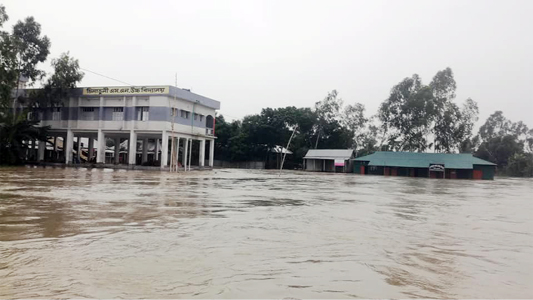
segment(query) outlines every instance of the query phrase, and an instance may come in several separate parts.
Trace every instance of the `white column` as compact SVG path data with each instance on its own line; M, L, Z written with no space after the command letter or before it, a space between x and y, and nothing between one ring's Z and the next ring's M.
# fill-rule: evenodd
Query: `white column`
M170 171L173 171L173 169L175 165L176 161L175 163L174 157L175 157L174 153L175 141L175 137L173 136L172 135L170 139L171 141L170 160Z
M117 164L119 163L120 147L120 138L115 138L115 142L114 157L114 163Z
M94 139L91 137L89 137L88 144L88 160L91 161L91 160L94 155Z
M202 167L205 165L205 147L206 141L205 139L201 139L200 141L199 160L199 166Z
M187 165L188 147L189 140L186 136L184 143L184 150L182 160L182 164L184 168L185 172L187 169Z
M145 139L143 139L142 157L142 163L143 163L147 162L148 140L146 137Z
M180 142L180 138L179 135L176 139L175 157L175 159L174 157L176 164L176 170L175 168L176 172L178 170L179 158L179 150Z
M159 160L159 152L161 149L160 145L160 141L159 139L155 139L156 146L155 147L155 159L156 161Z
M137 133L133 130L130 131L129 146L128 148L129 152L128 157L128 161L130 165L136 165L136 160L137 140Z
M188 168L189 172L191 168L192 152L193 140L191 137L189 149L189 153L188 166L189 166Z
M162 134L161 157L161 168L167 166L168 162L168 133L165 131L163 131Z
M106 142L105 135L101 129L99 129L98 132L97 140L98 140L97 159L97 163L105 163L105 158Z
M212 140L210 140L209 157L209 166L212 167L213 167L214 163L214 144L215 142L213 138Z
M66 145L64 145L65 163L67 164L71 164L72 162L72 154L74 138L74 134L73 134L72 130L67 130L67 132Z
M39 141L38 144L38 161L44 161L45 152L46 148L46 141Z

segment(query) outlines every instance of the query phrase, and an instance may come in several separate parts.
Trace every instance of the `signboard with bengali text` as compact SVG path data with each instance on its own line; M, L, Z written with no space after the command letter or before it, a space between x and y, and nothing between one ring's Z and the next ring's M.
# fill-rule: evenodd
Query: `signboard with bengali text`
M116 96L125 95L138 95L155 94L159 94L163 95L165 94L169 94L169 86L133 86L129 87L91 87L83 88L83 95L112 95Z
M445 168L444 165L440 164L433 164L429 166L429 171L438 172L444 172Z

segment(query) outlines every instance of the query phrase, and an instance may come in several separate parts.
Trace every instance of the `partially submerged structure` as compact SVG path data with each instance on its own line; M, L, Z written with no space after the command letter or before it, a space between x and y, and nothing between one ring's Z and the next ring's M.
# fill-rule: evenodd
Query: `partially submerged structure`
M169 164L175 167L183 165L213 166L215 133L215 115L220 106L220 102L173 86L116 86L114 87L92 87L72 89L69 98L65 99L62 106L45 108L39 111L31 111L27 117L39 121L41 126L50 126L49 135L53 137L51 144L53 153L46 156L46 147L36 147L36 142L32 141L32 148L38 149L38 161L44 161L48 157L61 157L66 164L71 164L82 156L82 151L75 151L84 148L80 139L88 139L88 147L87 160L102 164L106 163L106 139L114 139L114 164L124 163L132 166L146 164L149 160L157 162L164 170ZM193 160L193 143L197 143L197 149L198 156ZM120 150L123 144L128 147L121 160ZM62 155L58 154L58 140L62 140L61 145Z
M471 154L420 153L410 152L376 152L372 154L357 158L353 160L353 167L354 173L361 174L369 174L391 176L425 177L434 178L465 179L482 179L493 180L495 171L495 164L475 157Z
M310 149L307 153L304 158L304 164L303 169L307 171L335 172L350 172L352 168L351 167L351 160L355 157L353 149Z

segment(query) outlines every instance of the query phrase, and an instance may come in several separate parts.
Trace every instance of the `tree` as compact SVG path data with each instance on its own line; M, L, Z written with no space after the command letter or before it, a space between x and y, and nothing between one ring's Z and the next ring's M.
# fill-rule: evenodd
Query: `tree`
M476 152L476 156L483 159L490 161L496 164L500 170L504 170L508 164L509 158L517 154L523 154L524 144L517 139L516 136L510 135L505 135L503 136L496 136L481 144L479 148Z
M17 59L19 76L28 77L31 81L35 81L44 77L45 72L37 68L37 65L45 61L49 55L50 41L47 36L41 36L41 25L35 21L34 17L28 17L23 21L18 21L13 28L13 36L17 39L15 39L17 47Z
M509 158L508 165L506 173L510 176L525 177L533 177L533 153L517 153Z
M17 51L15 39L12 35L5 31L0 30L0 107L4 109L10 106L12 91L15 86L18 79L17 64L17 56L16 58ZM9 19L4 6L0 5L0 29L1 29L4 23Z
M337 99L338 93L336 90L332 90L323 100L315 103L315 113L317 117L316 130L316 140L314 148L317 148L320 140L325 134L324 130L327 126L335 121L339 121L341 117L340 114L343 103L342 99L338 98Z
M46 80L43 89L26 94L26 92L19 92L19 80L23 77L29 79L32 83L43 78L46 73L38 68L38 64L45 61L49 54L50 40L41 34L41 26L31 16L22 21L17 22L11 34L0 30L0 144L0 163L20 163L23 158L24 150L23 141L35 139L45 140L47 127L36 127L38 120L27 120L26 113L31 110L42 109L56 105L60 105L62 100L68 95L68 91L72 88L83 78L83 74L79 69L79 63L67 53L52 61L54 72L52 76ZM0 29L8 18L4 6L0 6ZM19 115L16 106L18 100L26 106Z
M45 61L49 53L50 41L47 36L41 36L41 25L35 21L33 17L28 17L23 21L18 21L13 28L13 39L16 50L17 77L16 82L16 92L13 101L13 108L15 112L17 102L19 95L19 82L21 77L27 78L33 82L44 77L45 72L37 68L38 64ZM12 116L16 117L16 113Z
M23 141L35 140L46 141L46 133L49 128L47 127L36 127L38 121L28 120L22 114L13 119L12 112L0 114L0 164L7 164L11 165L20 163L24 160L25 152L27 148Z
M368 120L364 115L365 107L359 103L355 103L354 105L348 105L344 108L344 112L342 120L342 125L350 131L352 132L353 138L352 145L348 147L356 150L363 145L361 141L365 124Z
M405 79L391 89L389 98L382 103L379 109L378 116L382 124L382 130L387 136L389 149L399 151L425 151L432 148L436 151L450 153L472 149L473 144L472 133L473 124L477 121L478 110L476 102L468 98L462 108L454 103L456 84L451 68L446 68L435 75L429 85L424 85L417 74ZM433 143L428 139L433 136Z
M532 153L533 139L533 130L529 130L526 124L521 121L515 123L509 120L504 116L502 111L497 111L489 116L485 123L480 127L478 135L482 142L475 154L479 157L488 160L497 164L500 171L512 176L530 176L530 161Z
M490 116L485 122L479 129L479 135L482 141L486 142L493 138L500 136L500 137L506 135L511 134L512 122L505 118L502 111L497 111Z
M388 99L383 102L380 106L378 114L379 119L382 123L382 128L388 136L388 141L389 145L393 150L402 151L424 151L430 146L426 137L430 132L430 126L436 113L436 108L433 99L432 90L427 86L423 85L418 75L414 74L411 78L406 78L398 84L392 88Z
M0 27L2 27L5 22L9 19L4 6L0 4Z
M62 53L59 58L52 60L51 64L54 70L54 72L46 81L42 89L34 90L26 97L19 97L20 101L30 107L37 109L60 106L64 103L61 102L68 97L71 89L76 88L78 82L82 81L84 74L80 69L78 60L71 57L68 52L66 53Z

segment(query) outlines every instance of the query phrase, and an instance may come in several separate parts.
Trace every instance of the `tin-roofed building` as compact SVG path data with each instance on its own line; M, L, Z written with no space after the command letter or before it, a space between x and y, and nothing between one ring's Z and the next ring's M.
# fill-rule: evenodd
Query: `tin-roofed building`
M336 172L350 172L351 169L350 164L350 160L355 157L353 149L309 149L304 159L304 170L309 171Z
M495 171L495 164L475 157L471 154L420 153L410 152L376 152L373 154L357 158L353 160L353 167L354 173L361 174L369 174L391 176L426 177L433 178L468 179L482 179L493 180Z

